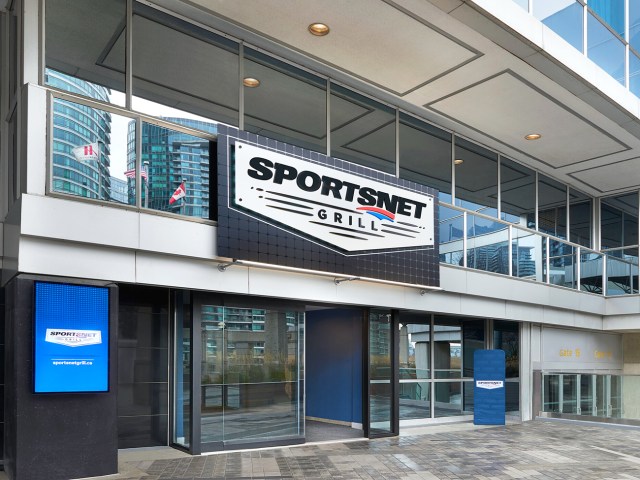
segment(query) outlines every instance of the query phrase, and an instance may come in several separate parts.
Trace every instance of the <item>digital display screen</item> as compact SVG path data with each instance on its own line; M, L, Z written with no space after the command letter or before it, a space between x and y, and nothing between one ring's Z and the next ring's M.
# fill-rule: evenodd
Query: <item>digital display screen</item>
M107 392L109 388L109 288L100 287L41 282L35 282L34 357L34 393L95 392Z

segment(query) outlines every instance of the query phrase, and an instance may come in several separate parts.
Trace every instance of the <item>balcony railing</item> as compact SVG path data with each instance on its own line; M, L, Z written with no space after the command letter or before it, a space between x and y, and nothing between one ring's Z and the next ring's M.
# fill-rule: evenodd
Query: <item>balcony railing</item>
M448 204L440 204L439 232L440 236L440 263L454 265L582 291L596 294L612 296L638 293L638 247L628 247L600 252L542 233L475 212L470 212Z

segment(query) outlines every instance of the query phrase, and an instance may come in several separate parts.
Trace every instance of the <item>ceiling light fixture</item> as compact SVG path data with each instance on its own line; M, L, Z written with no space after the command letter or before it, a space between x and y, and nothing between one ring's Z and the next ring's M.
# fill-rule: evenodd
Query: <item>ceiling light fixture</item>
M260 84L260 80L251 77L247 77L243 79L243 85L250 88L255 88L259 86Z
M454 165L460 165L464 163L464 160L462 159L455 159L454 161Z
M527 140L537 140L541 138L542 136L541 134L535 133L531 133L533 134L528 134L523 137Z
M308 26L308 28L309 32L315 36L326 36L330 31L330 30L329 26L323 23L313 23Z

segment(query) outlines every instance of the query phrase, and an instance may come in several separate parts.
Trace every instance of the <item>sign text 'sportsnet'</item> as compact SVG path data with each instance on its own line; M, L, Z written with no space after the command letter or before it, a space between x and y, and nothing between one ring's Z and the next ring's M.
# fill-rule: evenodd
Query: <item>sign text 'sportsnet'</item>
M232 196L234 205L261 217L285 226L334 247L344 254L375 250L388 251L412 248L434 248L434 206L433 197L330 168L249 145L236 142L233 190Z

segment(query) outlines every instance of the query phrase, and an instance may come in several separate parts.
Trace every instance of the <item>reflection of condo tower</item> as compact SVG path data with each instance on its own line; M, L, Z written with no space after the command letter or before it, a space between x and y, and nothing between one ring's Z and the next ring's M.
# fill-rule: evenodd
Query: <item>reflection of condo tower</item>
M110 150L111 117L109 113L75 103L60 101L54 105L53 132L53 186L54 190L99 200L111 200L110 168L109 154ZM104 87L51 70L46 70L48 84L102 101L108 101L109 91ZM72 152L73 148L84 145L98 142L100 152L98 161L77 161Z
M159 126L143 123L142 132L142 165L148 165L148 200L145 199L147 189L142 191L142 201L149 209L169 211L202 218L209 218L209 180L209 142L203 139L197 139L193 136ZM216 133L216 127L213 123L182 118L164 118L167 120L187 127ZM135 169L135 122L130 122L128 126L127 151L127 169ZM174 192L184 179L187 197L170 205L168 202ZM129 179L129 195L134 196L133 179ZM135 203L135 199L130 197L130 202Z

